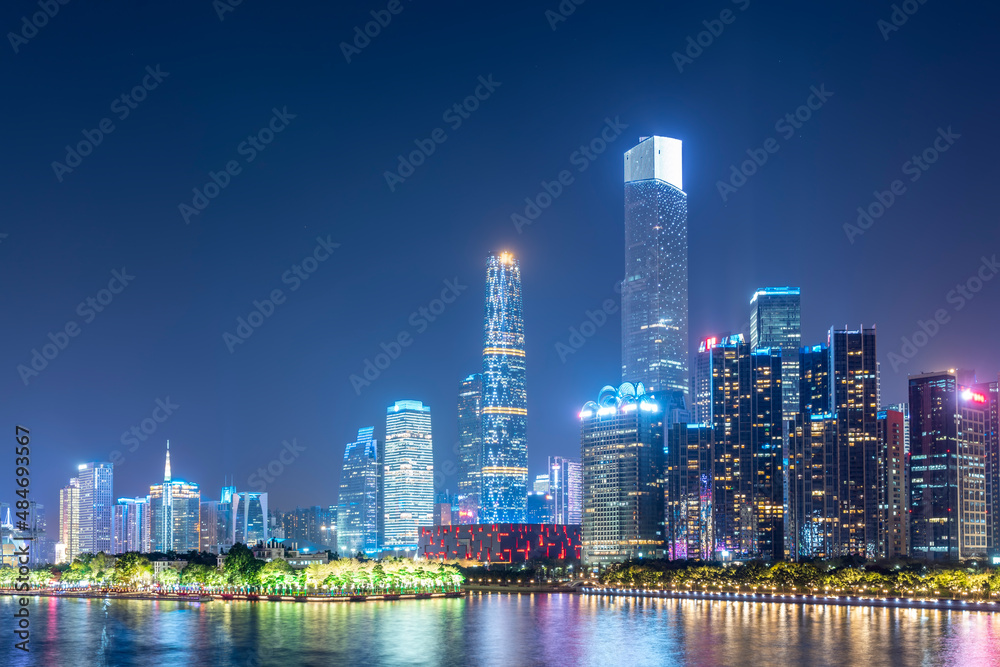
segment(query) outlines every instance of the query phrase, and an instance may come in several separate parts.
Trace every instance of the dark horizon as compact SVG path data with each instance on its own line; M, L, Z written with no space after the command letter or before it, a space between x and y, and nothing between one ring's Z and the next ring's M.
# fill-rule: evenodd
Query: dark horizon
M484 267L488 251L512 251L522 270L527 369L529 481L550 455L579 456L579 408L604 386L621 382L621 336L618 310L564 362L556 346L609 299L621 305L614 286L624 275L622 154L646 135L683 139L689 237L690 351L706 336L748 331L751 295L760 286L801 286L803 346L824 343L830 326L876 326L884 405L906 400L906 375L949 368L974 368L982 381L998 377L1000 352L984 344L1000 325L1000 281L987 280L1000 240L989 192L1000 173L996 160L998 95L988 79L999 48L991 34L998 9L926 3L892 31L892 5L771 7L746 0L691 7L578 5L563 21L546 14L558 6L515 3L499 11L447 2L428 9L406 0L365 47L341 48L387 3L282 7L243 3L220 15L209 1L105 7L66 4L25 42L7 40L5 79L12 96L0 253L7 290L6 375L0 387L6 421L32 429L32 495L45 505L50 534L58 528L58 493L81 463L125 456L115 470L115 498L143 495L161 478L167 438L174 476L201 484L203 499L214 499L230 474L239 491L293 439L304 449L266 489L275 508L334 504L344 446L366 425L384 439L386 407L398 400L416 399L431 407L439 490L456 491L456 408L460 380L482 370ZM350 380L404 332L413 340L368 386ZM177 406L133 452L121 437L168 401ZM18 369L62 331L66 346L26 383ZM39 4L25 1L7 6L0 24L15 34ZM564 170L572 177L528 225L525 199L552 191ZM904 364L893 358L924 322L927 341ZM89 155L68 156L66 146L101 136ZM411 173L398 156L434 147ZM260 302L261 324L242 337L238 318L250 318ZM445 292L457 297L438 314L420 312ZM697 49L687 42L707 30L719 33ZM982 290L963 294L957 286L978 276ZM580 150L605 131L603 152ZM754 159L744 183L731 170Z

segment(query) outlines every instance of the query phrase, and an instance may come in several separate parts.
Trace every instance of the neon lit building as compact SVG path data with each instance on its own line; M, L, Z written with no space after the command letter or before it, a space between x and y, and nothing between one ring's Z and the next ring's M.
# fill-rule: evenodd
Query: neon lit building
M439 560L458 559L474 560L484 563L514 563L539 558L564 559L580 559L581 553L580 526L528 524L506 524L502 523L426 527L421 529L418 553L420 557Z
M682 142L676 139L654 136L644 138L624 155L625 208L625 275L622 286L622 382L642 382L648 391L662 397L668 418L673 409L686 408L688 393L688 259L687 198L682 181Z
M664 492L662 484L664 469L663 407L652 395L646 394L642 384L623 383L618 389L607 385L600 391L597 402L588 401L580 411L583 473L583 524L582 555L585 564L620 562L636 558L662 558L665 554L663 526Z
M200 550L200 490L198 484L172 479L168 441L166 455L163 484L151 485L149 497L150 528L151 551L184 553Z
M359 428L356 442L346 444L341 474L337 508L336 529L337 550L343 557L352 557L359 552L375 556L380 550L379 542L381 515L380 497L382 466L379 456L378 442L373 438L374 427Z
M517 259L507 252L489 255L487 264L482 385L482 441L479 521L487 523L525 523L528 469L526 433L525 345L520 267Z
M714 522L712 496L713 482L714 429L709 425L679 423L670 425L667 434L665 488L665 518L667 541L667 552L670 559L695 559L710 560L715 558Z
M434 504L433 451L430 408L419 401L402 400L387 408L386 434L383 465L384 549L401 550L413 550L417 548L420 527L433 525Z
M456 523L467 524L477 523L480 494L480 487L482 444L482 375L478 373L469 376L461 382L458 403L458 443L459 466L458 495L459 515Z
M547 487L545 491L553 497L553 511L552 520L554 524L581 525L582 519L582 500L583 488L582 465L579 459L574 459L556 456L549 456L548 461L549 474ZM540 490L536 481L536 491Z
M109 462L90 462L79 465L77 478L79 483L79 512L78 517L80 553L100 553L111 554L113 550L114 535L113 530L113 464Z

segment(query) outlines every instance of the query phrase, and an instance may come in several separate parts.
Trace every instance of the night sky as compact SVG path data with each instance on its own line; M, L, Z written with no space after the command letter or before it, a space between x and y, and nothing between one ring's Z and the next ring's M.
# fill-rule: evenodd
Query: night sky
M334 503L344 445L368 424L383 438L386 406L399 399L423 400L432 410L439 490L455 490L456 399L459 380L481 368L485 258L490 250L511 250L521 261L527 341L528 443L532 478L550 455L579 455L578 409L604 385L620 382L620 320L617 312L564 363L555 347L615 293L624 264L622 154L645 135L682 138L689 209L691 339L748 328L750 294L763 285L801 285L804 344L825 342L829 326L877 325L884 402L904 400L907 373L962 366L995 380L1000 354L991 334L1000 327L1000 280L988 281L970 299L947 296L1000 250L995 201L998 168L997 18L995 5L911 0L893 28L891 3L614 3L589 0L556 21L557 0L527 3L311 2L69 2L36 33L21 18L40 11L35 1L15 0L2 7L2 31L28 34L1 46L6 119L0 222L4 314L0 408L13 446L15 423L32 430L32 489L58 527L57 493L82 461L107 460L116 449L115 496L143 495L161 478L165 440L170 438L173 476L201 483L203 498L216 498L227 474L245 491L252 473L278 457L286 440L304 449L266 489L275 508ZM565 169L574 179L532 223L517 230L511 218ZM359 393L349 379L403 332L413 342ZM889 355L941 309L947 321L894 371ZM245 341L223 338L278 288L284 300ZM120 439L168 399L176 408L133 452ZM428 139L436 150L391 190L384 174ZM898 179L893 203L859 235L844 229ZM392 18L365 47L343 51L374 11ZM719 189L749 152L768 159L734 191ZM20 371L51 339L66 346L25 384ZM593 160L574 153L600 136L607 123L625 127ZM810 101L813 88L824 92L804 121L791 129L784 116ZM9 471L0 499L13 500L14 451L8 447L0 468ZM419 313L449 288L458 296L431 320ZM950 131L934 164L907 164ZM65 148L84 141L84 131L101 142L78 161ZM478 90L481 98L465 116L445 112ZM228 183L203 202L191 191L213 181ZM339 246L311 261L319 239ZM99 313L85 302L112 297ZM195 214L178 207L208 204Z

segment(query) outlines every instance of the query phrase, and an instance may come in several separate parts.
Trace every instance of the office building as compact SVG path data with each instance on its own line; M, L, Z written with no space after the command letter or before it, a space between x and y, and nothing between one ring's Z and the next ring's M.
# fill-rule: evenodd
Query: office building
M554 498L546 492L529 491L527 495L526 523L531 524L554 524Z
M550 475L547 471L547 473L536 475L531 490L535 492L539 492L548 493L550 488Z
M693 559L712 560L718 557L724 559L729 556L715 553L713 502L713 476L714 430L710 425L677 423L670 426L667 432L665 487L665 524L667 557L673 560Z
M756 290L751 299L750 330L750 349L765 348L780 348L782 352L782 412L786 420L791 419L799 408L799 350L801 346L801 320L800 287L768 287Z
M459 465L458 498L459 512L458 523L465 524L477 523L480 492L480 480L482 465L482 404L483 396L482 375L477 373L468 376L461 382L458 401L458 447Z
M433 525L434 486L433 455L430 408L419 401L402 400L387 408L387 412L383 467L383 502L384 538L383 549L396 550L416 550L420 527Z
M879 558L900 558L909 556L909 495L906 460L904 449L904 416L902 412L891 410L880 410L877 416L877 450L879 525L877 554Z
M77 478L79 485L79 513L78 517L80 553L100 553L111 554L113 549L113 465L108 462L91 462L78 466Z
M240 543L248 545L253 545L259 542L267 542L269 538L268 529L268 494L264 492L238 492L233 494L231 498L232 508L232 531L231 538L233 544Z
M56 548L56 563L71 563L81 553L79 541L79 478L71 478L67 486L60 489L59 496L59 541Z
M150 522L150 537L152 551L165 553L170 551L181 553L200 550L200 490L197 484L172 478L170 462L169 440L167 446L163 483L150 486L149 502Z
M838 421L831 413L814 413L808 408L799 412L793 419L794 428L789 438L790 446L787 478L789 485L787 516L788 556L794 560L817 558L833 558L841 555L841 535L839 497L840 487L836 452L839 444Z
M129 552L149 553L150 549L150 535L149 504L145 496L135 498L119 498L114 508L114 554L121 554Z
M583 488L582 465L579 459L551 456L548 459L548 482L545 490L553 497L552 522L559 525L581 525L582 519L582 498ZM540 490L536 484L536 491Z
M687 199L682 180L682 142L676 139L654 136L644 138L624 155L625 276L622 285L622 382L643 383L647 391L661 398L667 416L674 410L686 408L688 395L688 258Z
M526 433L527 410L525 380L525 345L521 278L519 261L507 252L492 254L488 257L485 301L482 388L482 437L479 521L483 523L525 523L528 469Z
M664 443L663 406L639 384L624 383L617 389L607 386L600 391L597 402L588 401L580 411L583 476L583 559L586 565L594 565L640 558L661 558L665 555L663 527L663 501Z
M377 441L373 437L374 427L359 428L356 442L346 444L340 480L336 525L337 552L345 557L351 557L360 552L375 556L379 551L379 540L381 517L380 494L382 469Z

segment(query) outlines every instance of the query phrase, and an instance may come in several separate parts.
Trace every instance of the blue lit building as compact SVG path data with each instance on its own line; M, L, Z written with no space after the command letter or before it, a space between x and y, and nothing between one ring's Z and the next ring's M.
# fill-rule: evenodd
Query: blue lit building
M346 444L340 480L337 511L337 550L343 557L352 557L360 551L373 556L379 552L380 496L381 463L379 456L377 441L373 437L374 427L359 428L356 442Z
M454 523L467 524L477 523L478 511L480 500L480 479L482 464L480 459L482 452L482 374L476 373L467 377L461 382L458 403L458 453L459 459L458 500L459 511L458 520Z
M799 408L799 359L798 352L801 346L801 320L800 287L767 287L756 290L751 299L750 330L750 345L752 349L763 348L780 348L782 352L782 410L785 420L791 419Z
M169 551L180 553L200 550L200 490L198 484L172 479L168 440L163 483L151 486L149 497L150 527L151 550L165 553Z
M412 551L417 549L421 527L434 525L434 491L433 446L430 408L419 401L402 400L387 408L386 435L382 464L383 508L383 549Z
M521 277L519 263L509 252L489 255L487 267L482 385L482 440L479 523L525 523L528 471L526 429L525 349Z
M682 187L682 142L676 139L654 136L644 138L624 155L625 179L625 275L622 285L622 381L643 382L647 390L664 398L668 419L674 409L686 409L689 388L688 353L688 261L687 196Z

